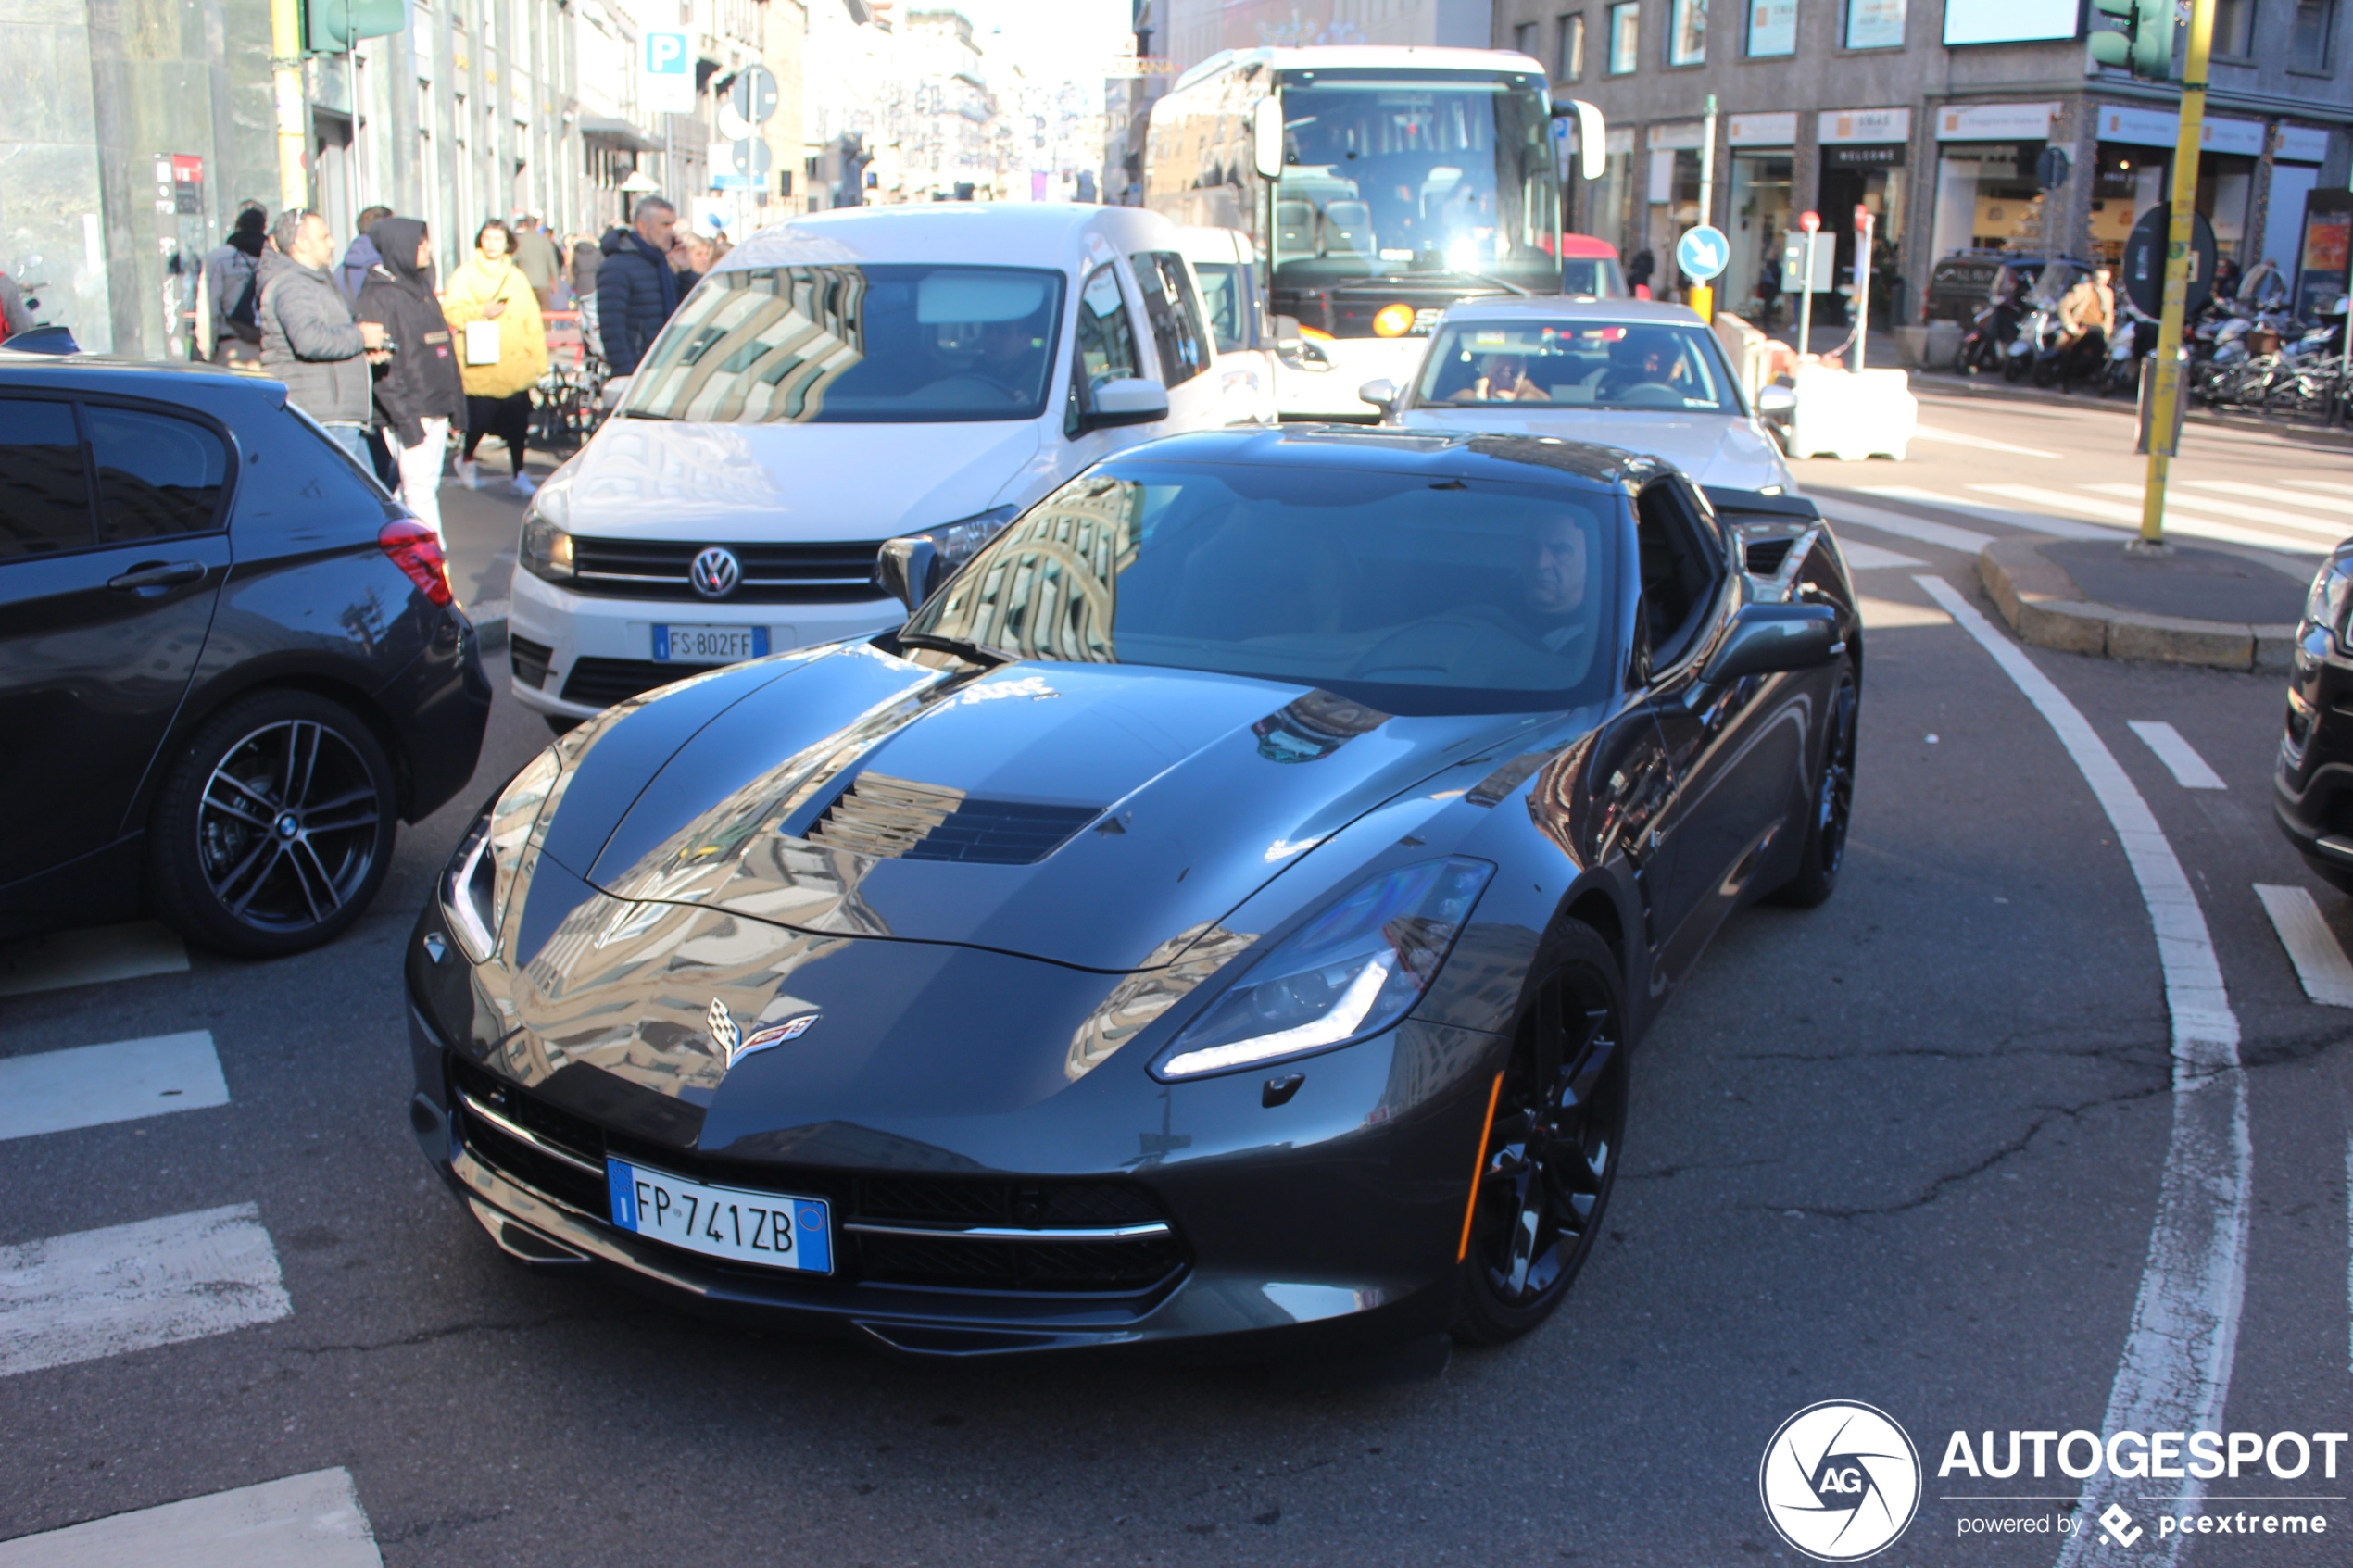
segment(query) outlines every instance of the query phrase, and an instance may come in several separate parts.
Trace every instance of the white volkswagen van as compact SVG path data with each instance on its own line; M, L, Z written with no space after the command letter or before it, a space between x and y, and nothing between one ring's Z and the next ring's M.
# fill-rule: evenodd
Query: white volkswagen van
M1248 233L1229 228L1188 225L1180 230L1183 249L1196 274L1217 355L1216 372L1229 424L1277 424L1274 334L1264 307L1264 271Z
M524 518L510 628L514 692L560 729L613 703L711 666L893 626L906 608L875 582L884 542L921 534L943 578L1022 508L1103 456L1151 438L1228 422L1213 338L1176 226L1149 210L1095 206L938 204L816 214L763 231L735 249L682 302L592 441L542 486Z

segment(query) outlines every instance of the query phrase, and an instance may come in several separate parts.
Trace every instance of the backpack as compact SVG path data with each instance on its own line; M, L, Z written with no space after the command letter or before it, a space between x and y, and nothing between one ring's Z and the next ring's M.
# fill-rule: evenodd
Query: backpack
M258 262L247 276L244 288L233 305L224 313L223 321L236 337L247 343L259 344L262 340L262 334L258 320Z

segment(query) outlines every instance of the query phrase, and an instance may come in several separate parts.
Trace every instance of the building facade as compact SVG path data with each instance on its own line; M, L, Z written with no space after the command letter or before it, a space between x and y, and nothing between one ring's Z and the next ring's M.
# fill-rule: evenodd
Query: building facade
M2169 197L2179 92L2093 63L2075 0L1759 0L1711 9L1705 0L1494 0L1492 42L1543 63L1556 93L1596 103L1609 124L1606 174L1570 191L1572 226L1655 259L1654 288L1678 292L1671 254L1680 233L1700 220L1703 109L1713 94L1719 112L1711 220L1731 239L1732 259L1717 290L1720 307L1756 317L1771 295L1769 270L1796 215L1812 209L1837 245L1842 292L1852 273L1856 208L1873 214L1874 317L1916 321L1934 259L1968 248L2061 254L2113 263L2141 214ZM2224 256L2296 273L2306 192L2346 184L2353 123L2353 50L2338 0L2220 0L2197 197Z

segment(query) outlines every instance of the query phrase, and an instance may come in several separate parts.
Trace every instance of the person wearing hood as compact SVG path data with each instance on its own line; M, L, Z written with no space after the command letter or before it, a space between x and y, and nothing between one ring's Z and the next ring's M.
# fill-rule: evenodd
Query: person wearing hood
M333 257L332 235L323 218L308 209L294 208L282 213L271 230L271 246L261 255L257 272L262 373L285 383L288 402L319 422L365 468L369 463L364 434L372 419L370 364L362 356L384 345L382 326L355 320L351 307L328 274Z
M513 236L506 224L494 219L481 226L472 256L452 274L443 298L443 311L463 348L460 370L467 400L466 438L458 464L459 478L470 490L481 487L474 454L484 434L495 434L505 444L513 468L509 488L517 495L531 495L535 487L524 470L533 388L549 367L545 331L536 288L513 255Z
M399 475L398 497L438 536L443 533L437 494L449 434L465 423L466 402L453 335L431 285L432 254L428 229L422 220L393 216L374 224L368 234L381 258L371 270L359 299L360 320L378 325L392 350L374 386L375 405L386 429Z
M602 261L598 273L598 311L604 354L611 376L632 375L647 349L677 307L686 288L668 261L676 219L675 207L658 197L648 196L637 202L632 229L614 228L601 242Z
M258 322L258 268L267 239L268 222L264 210L250 207L239 211L227 242L206 256L200 268L195 319L200 356L214 364L252 366L259 358L261 333Z
M377 222L393 216L391 209L382 206L371 206L360 212L355 227L355 236L336 270L336 281L347 297L356 302L364 286L368 271L381 259L367 232Z

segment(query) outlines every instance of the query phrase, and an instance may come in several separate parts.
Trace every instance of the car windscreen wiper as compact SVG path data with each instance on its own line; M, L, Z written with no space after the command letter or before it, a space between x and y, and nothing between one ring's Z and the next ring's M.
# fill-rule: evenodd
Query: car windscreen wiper
M648 409L625 408L620 410L622 418L674 421L675 416Z
M901 646L925 647L950 652L975 663L1012 664L1020 661L1021 655L969 639L934 633L907 633L903 631L893 634Z

